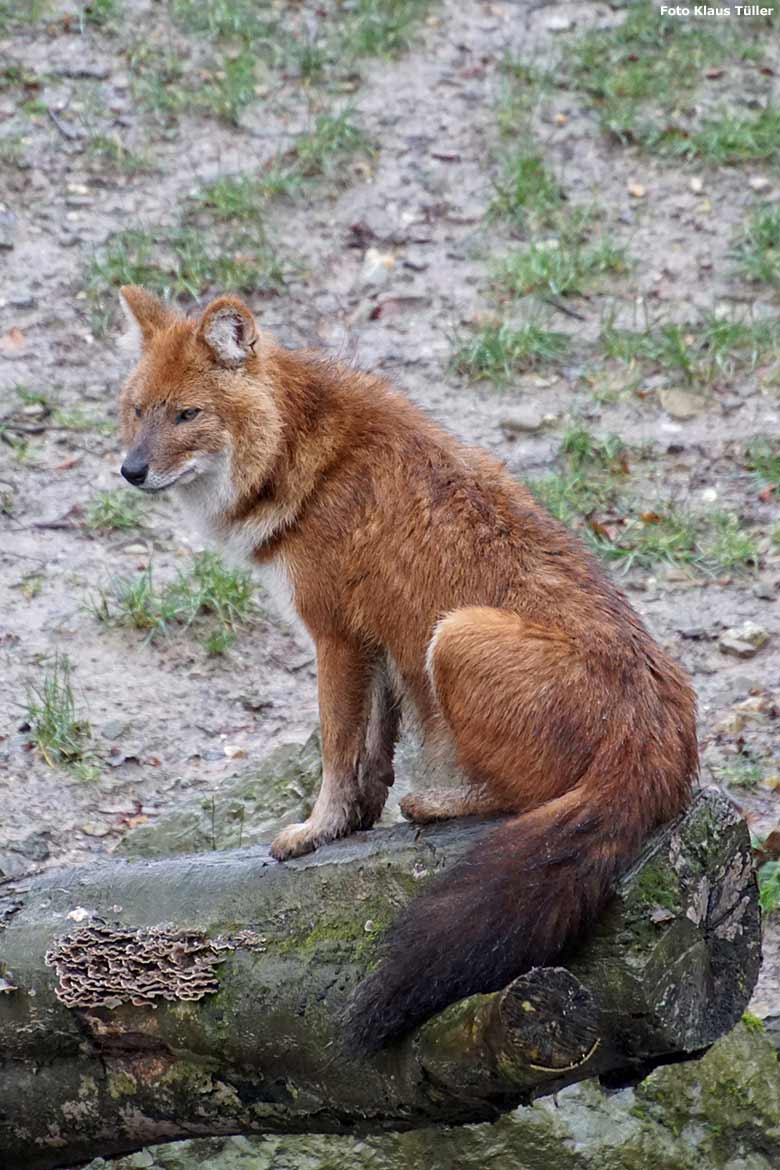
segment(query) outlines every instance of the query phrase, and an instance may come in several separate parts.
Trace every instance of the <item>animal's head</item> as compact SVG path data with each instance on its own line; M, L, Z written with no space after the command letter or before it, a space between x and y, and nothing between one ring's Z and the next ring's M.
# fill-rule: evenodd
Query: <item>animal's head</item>
M137 352L138 362L119 394L121 436L128 449L120 471L131 484L147 492L158 492L176 485L182 486L217 472L223 476L237 450L251 450L251 458L241 459L243 473L262 476L273 460L279 440L279 417L270 387L263 376L262 365L267 340L260 336L251 310L237 298L223 297L212 302L198 319L186 319L139 286L126 286L119 293L129 329L124 343Z

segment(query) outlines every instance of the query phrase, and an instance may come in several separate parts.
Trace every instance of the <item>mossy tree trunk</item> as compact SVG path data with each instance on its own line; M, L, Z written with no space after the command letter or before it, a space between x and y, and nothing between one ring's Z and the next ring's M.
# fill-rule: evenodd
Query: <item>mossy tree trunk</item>
M183 1137L240 1133L360 1133L482 1120L574 1081L598 1075L616 1084L636 1079L658 1063L694 1055L727 1031L741 1015L756 979L760 954L758 905L746 827L729 803L712 792L698 794L688 815L659 834L624 879L593 935L558 968L536 968L495 995L477 996L452 1006L395 1047L363 1062L343 1052L339 1020L348 996L377 953L377 942L398 911L433 873L445 869L490 830L490 824L461 822L420 831L407 826L358 835L286 866L273 864L264 848L137 862L111 860L80 870L54 871L0 883L0 1166L44 1170Z

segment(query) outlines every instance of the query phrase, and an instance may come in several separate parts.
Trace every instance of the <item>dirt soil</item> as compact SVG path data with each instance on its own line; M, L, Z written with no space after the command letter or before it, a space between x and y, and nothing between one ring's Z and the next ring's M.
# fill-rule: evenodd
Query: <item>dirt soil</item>
M150 115L131 89L127 51L140 37L174 47L184 38L159 2L125 0L113 26L61 19L66 7L0 34L0 55L43 81L0 88L0 139L15 140L14 159L0 163L0 412L16 425L0 443L0 869L11 874L35 864L77 864L113 848L126 829L194 791L210 794L283 741L304 741L316 721L316 675L311 646L261 606L228 653L214 658L185 630L149 642L143 632L99 623L87 602L112 576L132 576L151 564L161 582L189 563L196 546L170 502L159 501L134 532L90 529L83 515L97 492L121 487L119 443L110 424L125 367L114 328L95 336L84 275L96 251L120 229L171 224L182 201L208 180L255 168L288 145L311 121L310 94L294 72L273 75L234 125L184 109L175 120ZM518 476L536 479L552 469L562 436L573 420L652 451L630 471L651 508L660 493L685 505L729 507L747 524L772 525L777 497L760 498L755 480L733 457L737 447L757 434L776 434L780 417L777 382L756 371L717 387L690 419L670 416L654 393L595 396L587 390L580 349L557 367L514 376L501 390L452 373L453 339L494 308L486 282L491 260L512 245L512 231L485 218L504 149L495 118L506 55L532 62L554 60L565 38L621 16L605 4L458 3L442 0L418 26L411 46L398 59L368 59L334 104L351 108L378 151L367 161L273 209L271 223L279 249L292 259L282 291L247 296L263 324L289 345L313 344L385 373L432 415L465 439L489 447ZM579 318L552 309L555 325L584 347L594 340L608 305L624 323L652 317L682 323L725 304L777 306L776 294L741 283L731 258L734 236L757 198L780 199L780 176L763 166L707 168L660 159L608 139L582 92L560 87L532 115L545 158L575 205L597 197L609 218L610 232L636 259L631 272L572 302ZM728 783L728 761L747 748L764 762L760 783L730 789L760 836L777 826L780 761L775 730L780 701L780 550L769 540L755 569L718 576L663 566L628 571L621 583L656 636L692 672L699 698L705 783ZM57 650L71 661L76 704L90 725L98 776L87 780L31 748L28 697ZM154 154L152 173L127 174L96 161L87 148L96 129ZM750 619L770 635L757 656L743 660L719 651L718 636ZM757 1011L780 1014L777 931L770 919ZM737 100L745 85L739 70L712 79L719 101ZM289 5L298 32L320 18L314 5ZM520 414L538 414L530 430L511 426ZM200 304L220 289L198 289Z

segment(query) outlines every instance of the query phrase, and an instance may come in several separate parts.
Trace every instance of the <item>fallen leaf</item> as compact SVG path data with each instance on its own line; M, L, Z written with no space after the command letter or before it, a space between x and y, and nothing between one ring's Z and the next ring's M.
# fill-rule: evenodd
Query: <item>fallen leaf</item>
M589 522L589 527L594 534L608 540L611 539L609 530L605 524L595 519L591 519Z
M0 337L0 352L8 353L18 351L25 343L25 335L20 328L13 326L5 336Z
M780 859L780 829L774 829L768 835L755 849L754 852L757 864L760 865L768 861Z
M82 907L77 907L66 915L67 918L79 923L91 917L91 912Z
M230 759L237 759L246 758L247 753L245 747L238 745L225 744L223 748L225 756Z
M141 825L148 823L150 819L149 815L140 814L139 815L128 817L125 822L125 827L128 829L133 829Z

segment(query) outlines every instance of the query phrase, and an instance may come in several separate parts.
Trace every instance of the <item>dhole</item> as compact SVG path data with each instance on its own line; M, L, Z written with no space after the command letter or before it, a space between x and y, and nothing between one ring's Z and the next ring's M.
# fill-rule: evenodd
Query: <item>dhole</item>
M121 392L121 429L129 449L121 471L132 484L149 493L172 489L208 538L270 572L316 643L323 760L323 785L308 820L284 829L271 846L280 862L359 829L370 829L380 814L391 783L401 700L415 711L428 746L452 753L467 784L460 792L436 791L404 798L402 812L418 823L465 814L513 813L466 859L414 899L394 929L385 961L359 988L349 1015L353 1039L365 1049L376 1048L456 998L500 988L530 965L546 963L592 921L615 879L654 828L683 810L697 769L694 696L684 672L656 645L631 607L577 540L488 454L457 442L378 377L344 368L309 352L288 352L259 330L247 305L227 296L212 302L198 320L186 320L139 287L126 287L121 296L141 358Z

